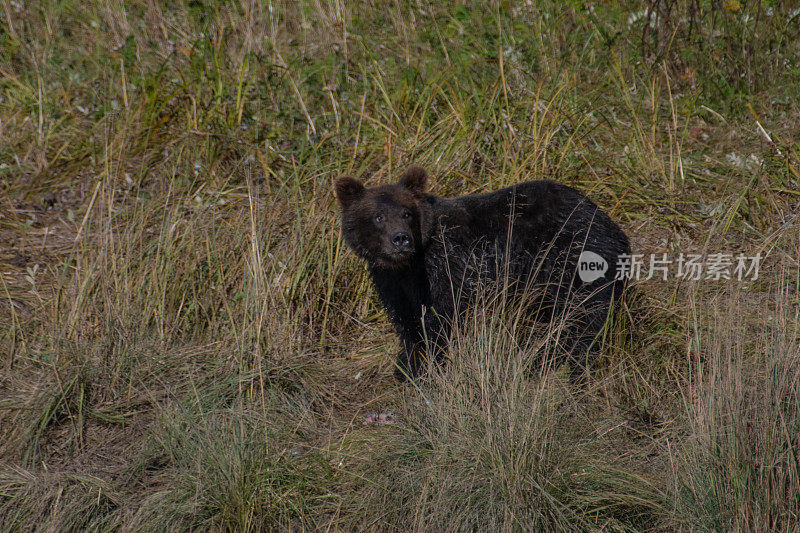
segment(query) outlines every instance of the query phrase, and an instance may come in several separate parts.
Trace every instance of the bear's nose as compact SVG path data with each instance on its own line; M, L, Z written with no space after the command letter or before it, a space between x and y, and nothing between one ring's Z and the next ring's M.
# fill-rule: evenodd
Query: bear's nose
M403 232L397 232L392 236L391 240L394 245L399 248L407 247L410 243L410 237L407 233Z

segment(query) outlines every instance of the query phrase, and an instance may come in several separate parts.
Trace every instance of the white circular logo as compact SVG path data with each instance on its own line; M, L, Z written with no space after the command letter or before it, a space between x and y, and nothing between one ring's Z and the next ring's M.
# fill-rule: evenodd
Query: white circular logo
M608 271L608 263L604 258L596 253L589 251L583 251L579 257L578 262L578 274L581 280L585 283L590 283L602 277Z

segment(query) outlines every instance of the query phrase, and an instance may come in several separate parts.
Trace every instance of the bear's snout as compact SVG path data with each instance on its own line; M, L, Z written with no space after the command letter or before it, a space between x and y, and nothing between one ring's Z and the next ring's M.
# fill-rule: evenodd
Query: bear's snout
M411 248L411 239L409 234L403 231L401 231L394 234L391 238L392 244L400 250L405 250Z

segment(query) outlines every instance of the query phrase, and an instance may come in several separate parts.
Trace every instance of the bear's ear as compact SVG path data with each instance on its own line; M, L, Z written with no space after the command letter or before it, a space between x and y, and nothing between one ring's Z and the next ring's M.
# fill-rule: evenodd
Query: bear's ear
M412 166L403 174L399 181L399 184L408 189L414 193L419 194L425 192L427 180L427 174L425 170L418 166Z
M360 197L364 190L364 187L362 183L354 178L347 176L336 179L335 186L336 196L340 204L343 208L347 207Z

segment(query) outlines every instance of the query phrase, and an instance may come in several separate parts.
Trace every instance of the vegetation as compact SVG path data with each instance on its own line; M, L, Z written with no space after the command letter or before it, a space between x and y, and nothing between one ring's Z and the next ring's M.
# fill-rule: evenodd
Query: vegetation
M416 2L62 0L51 2L0 1L0 482L0 530L265 530L280 529L473 530L797 530L800 525L800 348L798 341L800 226L800 11L791 2L707 0ZM608 328L608 346L582 387L538 356L559 325L522 336L514 309L480 307L453 337L448 368L417 385L399 385L391 375L397 341L370 288L364 265L343 247L331 183L345 172L375 183L393 181L412 161L429 169L436 194L453 195L488 190L527 179L550 178L577 187L610 212L631 237L636 254L762 254L759 278L692 280L657 275L634 284L634 299Z

